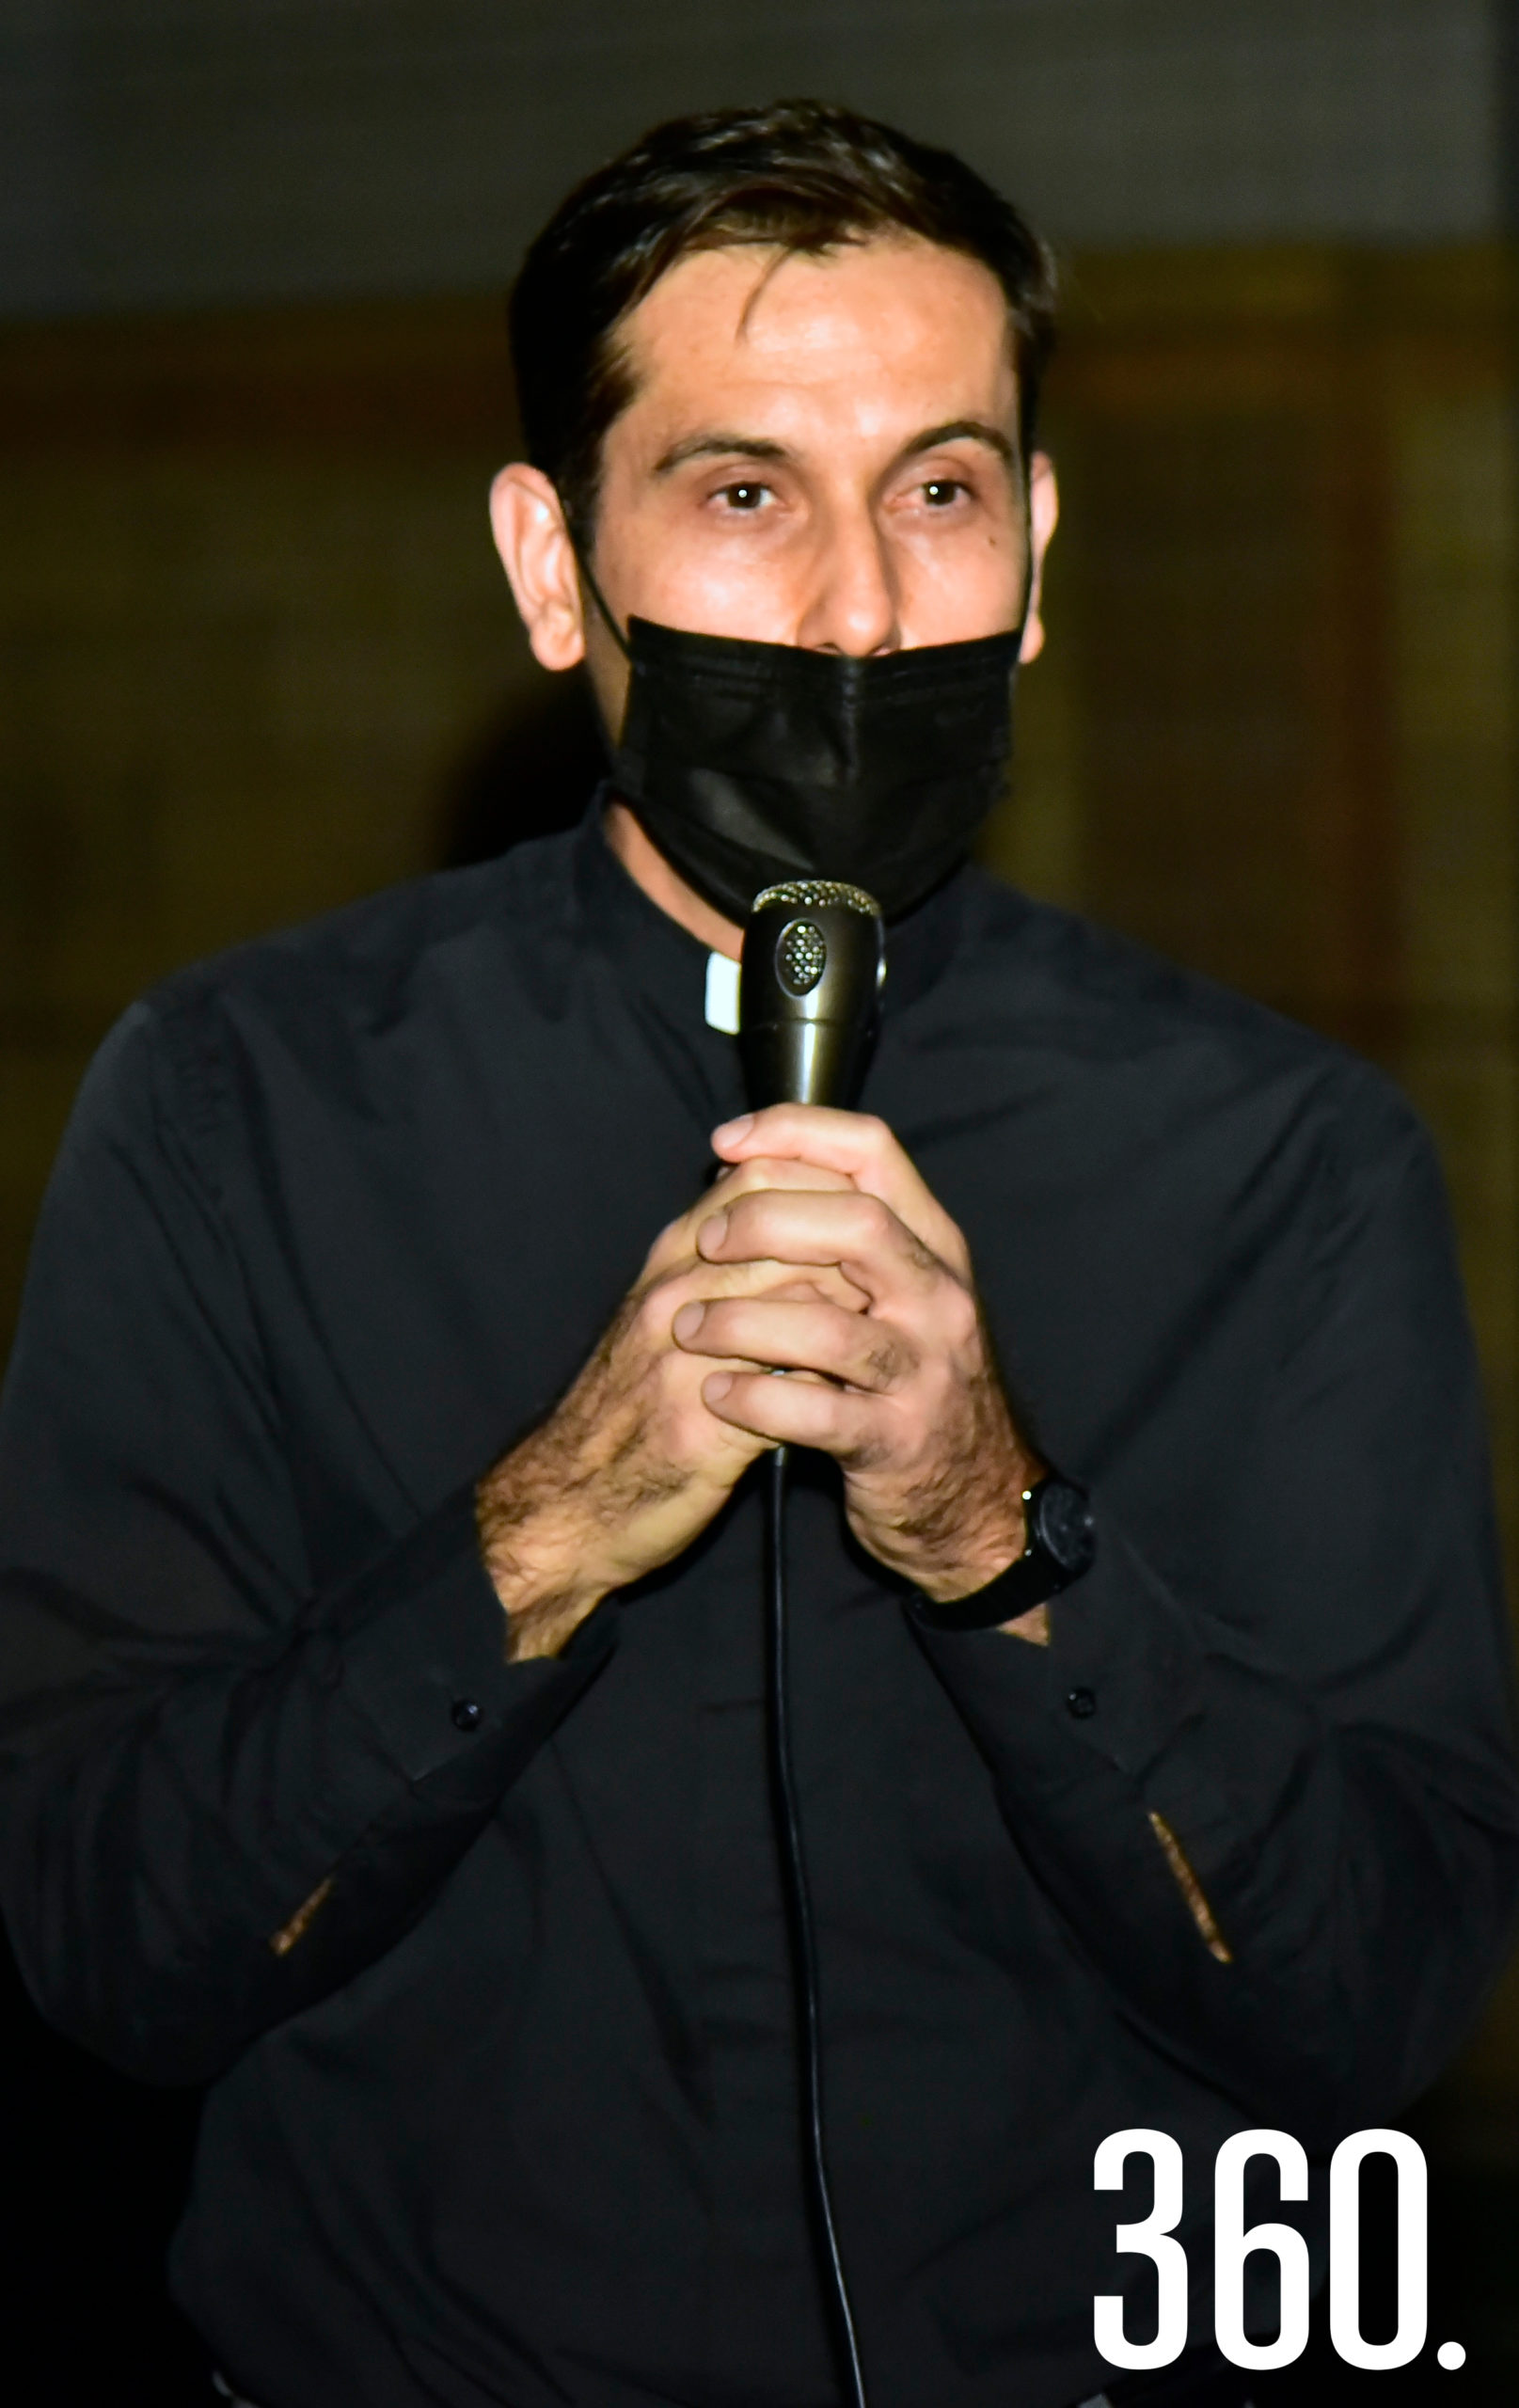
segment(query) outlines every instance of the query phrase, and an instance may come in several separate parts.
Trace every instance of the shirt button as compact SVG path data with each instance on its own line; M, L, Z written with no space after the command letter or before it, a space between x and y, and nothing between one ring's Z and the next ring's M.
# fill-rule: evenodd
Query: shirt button
M451 1709L451 1719L455 1728L462 1732L468 1732L477 1728L483 1719L483 1710L480 1704L472 1699L461 1698L453 1703Z
M1087 1687L1077 1687L1067 1693L1066 1702L1068 1711L1074 1719L1083 1719L1090 1718L1096 1712L1097 1703L1095 1692Z

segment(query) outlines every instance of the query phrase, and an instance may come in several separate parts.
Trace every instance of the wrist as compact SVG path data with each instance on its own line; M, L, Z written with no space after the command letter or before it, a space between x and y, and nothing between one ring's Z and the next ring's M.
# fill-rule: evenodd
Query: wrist
M953 1566L916 1568L910 1576L914 1586L936 1607L952 1605L986 1590L1023 1556L1026 1544L1026 1529L1021 1513L1015 1537L1005 1537L972 1554L958 1552Z
M1025 1545L981 1586L951 1595L925 1591L921 1613L933 1626L953 1631L1001 1627L1043 1643L1048 1638L1047 1603L1084 1576L1096 1556L1096 1535L1086 1490L1054 1473L1041 1473L1024 1489L1021 1498L1025 1520Z
M933 1606L948 1606L988 1589L1025 1555L1029 1538L1026 1502L1045 1476L1045 1466L1020 1447L1014 1438L995 1474L982 1483L978 1499L962 1499L953 1547L938 1558L922 1560L909 1573L914 1584Z
M481 1480L476 1490L476 1523L483 1563L507 1619L507 1660L522 1661L558 1654L579 1625L616 1584L609 1572L599 1577L587 1533L575 1513L562 1499L536 1501L513 1457Z

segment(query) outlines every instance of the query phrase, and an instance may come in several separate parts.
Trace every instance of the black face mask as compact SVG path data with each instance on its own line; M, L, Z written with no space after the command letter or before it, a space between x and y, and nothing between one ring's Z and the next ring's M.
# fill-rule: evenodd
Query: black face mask
M890 920L910 910L965 859L973 836L1002 790L1011 750L1011 698L1021 631L865 658L672 629L635 618L629 624L630 685L613 783L659 850L700 895L731 920L744 921L758 891L784 880L812 878L847 881L869 890Z

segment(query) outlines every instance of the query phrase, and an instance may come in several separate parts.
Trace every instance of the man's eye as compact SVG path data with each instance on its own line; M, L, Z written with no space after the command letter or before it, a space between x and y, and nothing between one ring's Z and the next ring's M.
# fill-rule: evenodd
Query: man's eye
M941 508L952 504L969 489L962 482L957 480L938 479L926 483L922 489L925 498L930 507Z
M731 484L720 489L720 497L730 509L751 513L760 509L770 489L761 483L743 482Z

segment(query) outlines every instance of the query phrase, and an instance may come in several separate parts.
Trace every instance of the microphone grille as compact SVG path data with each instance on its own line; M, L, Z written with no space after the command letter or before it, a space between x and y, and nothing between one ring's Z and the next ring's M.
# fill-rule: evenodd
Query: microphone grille
M875 918L881 916L879 904L866 891L851 884L827 880L799 880L784 882L768 887L756 895L751 908L753 912L772 905L799 910L817 909L831 905Z

